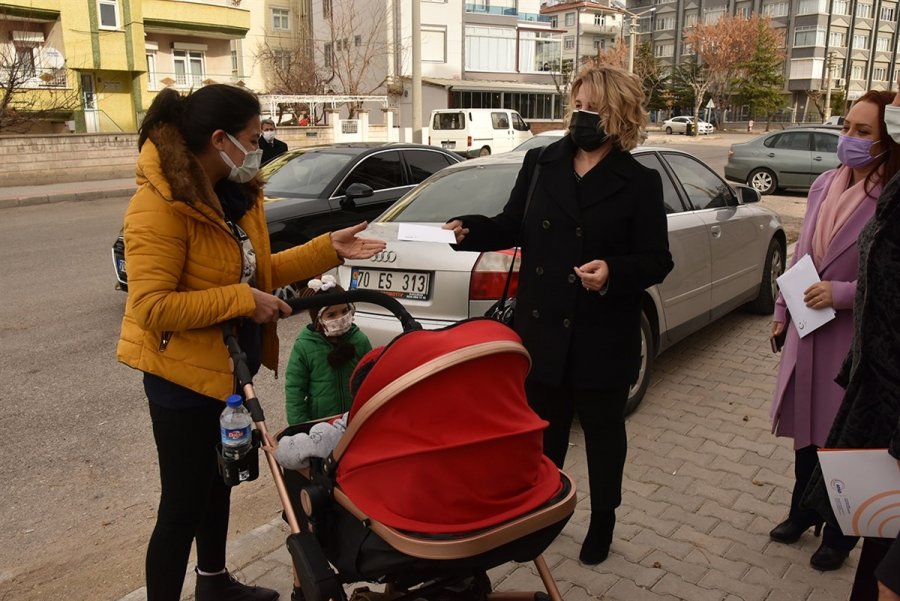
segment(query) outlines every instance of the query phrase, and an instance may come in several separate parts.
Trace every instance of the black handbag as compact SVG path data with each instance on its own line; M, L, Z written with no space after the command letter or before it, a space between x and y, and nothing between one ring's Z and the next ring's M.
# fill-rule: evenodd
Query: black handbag
M484 316L510 326L513 324L516 305L516 297L508 297L511 278L514 271L519 249L517 245L514 250L508 273L504 285L503 291L499 299L489 307ZM540 165L539 161L544 149L541 148L529 185L518 238L521 239L527 214L540 169Z

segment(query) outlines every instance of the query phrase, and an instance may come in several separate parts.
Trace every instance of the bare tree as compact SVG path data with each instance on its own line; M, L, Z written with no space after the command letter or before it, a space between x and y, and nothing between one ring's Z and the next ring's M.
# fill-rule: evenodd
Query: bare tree
M44 53L36 52L34 47L19 47L12 44L0 45L0 132L7 133L25 132L36 123L50 119L70 118L71 112L79 107L79 95L74 86L70 86L69 73L64 64L53 67L45 66Z
M322 93L324 83L328 74L316 60L311 45L309 32L291 38L285 43L284 38L268 36L258 45L256 59L262 67L267 87L267 93L282 95L313 95ZM310 106L303 103L277 106L279 123L284 110L291 113L291 123L297 124L304 113L309 114L312 121L317 123L321 115L313 114Z
M599 47L595 60L598 64L615 66L624 69L628 69L629 50L628 45L623 38L618 38L615 44L605 49Z
M327 4L328 10L324 13L325 27L317 32L315 47L321 58L321 63L326 71L326 85L335 92L348 95L367 95L383 89L386 83L386 65L394 50L386 35L386 9L384 3L359 0L330 0ZM362 106L354 102L350 107L351 118Z

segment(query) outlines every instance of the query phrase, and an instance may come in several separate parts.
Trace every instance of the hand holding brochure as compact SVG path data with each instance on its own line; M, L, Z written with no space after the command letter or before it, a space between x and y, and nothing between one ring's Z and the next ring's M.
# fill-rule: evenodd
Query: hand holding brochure
M412 241L456 244L456 238L452 230L447 230L440 227L422 225L406 223L400 223L397 238L402 241Z
M777 280L781 293L784 298L791 316L791 321L801 338L835 318L835 312L833 308L814 309L807 307L804 301L804 292L812 285L821 281L810 256L807 254L798 260L793 266L780 276Z
M818 455L824 479L834 513L844 535L886 538L896 538L900 529L900 464L884 449L820 449Z

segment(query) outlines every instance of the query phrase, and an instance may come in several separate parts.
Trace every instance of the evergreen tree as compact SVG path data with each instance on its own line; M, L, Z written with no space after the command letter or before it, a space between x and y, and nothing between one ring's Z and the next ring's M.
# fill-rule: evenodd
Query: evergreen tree
M641 79L646 99L646 109L651 110L657 110L666 108L665 94L669 79L659 62L653 51L652 46L648 41L638 47L634 62L634 72Z
M752 55L747 61L740 65L744 71L743 76L735 79L734 84L739 104L749 105L752 115L758 118L764 115L768 122L774 113L784 106L784 97L782 92L784 84L783 69L784 53L779 43L779 37L766 19L758 19L756 25L756 38Z

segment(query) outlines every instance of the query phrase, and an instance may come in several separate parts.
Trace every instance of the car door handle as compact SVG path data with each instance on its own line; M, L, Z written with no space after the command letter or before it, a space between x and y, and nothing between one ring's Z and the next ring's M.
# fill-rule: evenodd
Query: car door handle
M770 158L774 158L776 156L775 153L769 153L766 155Z
M823 160L821 156L815 156L817 157L813 157L813 160L817 161L821 161Z
M712 236L712 237L717 239L721 237L722 232L720 226L715 225L710 227L710 232Z

